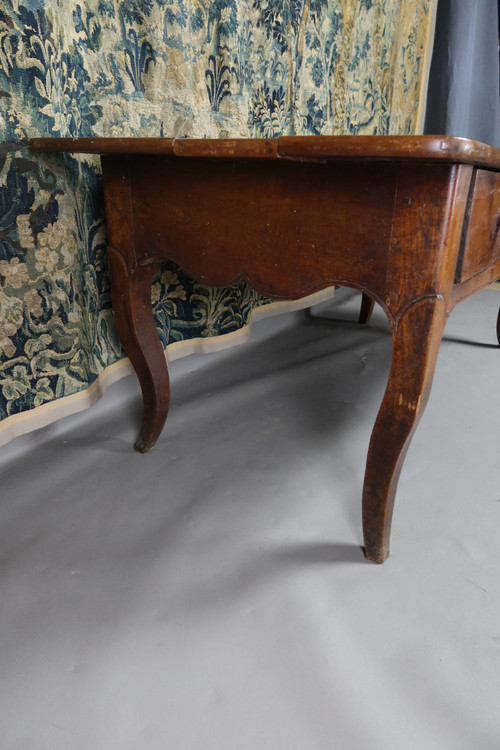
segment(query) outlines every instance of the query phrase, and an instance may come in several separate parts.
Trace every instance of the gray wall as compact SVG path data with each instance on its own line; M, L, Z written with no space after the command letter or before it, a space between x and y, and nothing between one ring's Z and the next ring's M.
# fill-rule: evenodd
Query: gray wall
M498 31L499 13L497 0L438 0L435 41L430 75L425 132L431 134L446 134L470 137L500 147L499 59L498 48Z

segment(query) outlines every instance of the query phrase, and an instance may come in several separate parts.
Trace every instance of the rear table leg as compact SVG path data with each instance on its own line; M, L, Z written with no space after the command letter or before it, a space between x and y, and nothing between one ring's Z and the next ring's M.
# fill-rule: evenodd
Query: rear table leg
M371 297L364 293L363 292L362 297L360 312L358 321L360 324L364 324L368 323L373 311L374 305L374 301Z
M115 324L122 344L138 376L143 396L143 415L141 428L134 447L138 452L145 453L153 447L163 428L168 412L170 392L168 369L163 348L156 327L151 304L151 283L160 266L158 261L129 271L121 255L108 246L108 256L112 281L112 299Z
M441 298L433 297L420 299L405 311L393 331L393 352L392 365L385 393L370 440L363 491L363 523L366 558L381 564L388 556L391 523L395 496L400 473L408 447L428 399L445 322L444 302Z

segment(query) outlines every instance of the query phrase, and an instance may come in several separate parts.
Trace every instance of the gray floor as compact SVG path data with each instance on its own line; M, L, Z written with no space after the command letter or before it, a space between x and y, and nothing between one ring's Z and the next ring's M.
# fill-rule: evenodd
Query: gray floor
M500 293L489 289L458 306L448 324L430 402L409 451L398 491L390 559L381 567L365 562L361 550L360 498L367 445L387 376L392 348L388 326L380 309L366 328L351 323L360 298L344 291L327 310L333 321L313 320L298 312L258 324L249 343L218 355L192 357L172 363L173 399L168 425L154 451L142 457L131 450L141 404L133 376L115 385L93 409L16 442L0 450L1 481L0 650L0 745L3 750L282 750L497 750L500 746L500 580L497 550L500 521L498 449L500 351L496 345L495 325Z

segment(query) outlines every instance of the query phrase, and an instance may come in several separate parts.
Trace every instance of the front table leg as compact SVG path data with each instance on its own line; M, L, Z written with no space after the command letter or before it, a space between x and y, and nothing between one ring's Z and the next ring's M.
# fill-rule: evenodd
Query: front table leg
M428 399L445 322L444 301L439 297L429 297L418 300L405 310L393 328L393 357L388 383L370 440L363 491L363 522L365 554L368 559L381 564L388 557L390 532L395 495L400 473L408 447Z
M161 432L168 414L170 391L168 369L165 356L156 327L151 304L151 283L160 267L158 262L145 265L129 271L121 255L112 248L108 246L108 255L112 284L112 298L115 324L122 344L137 374L141 386L143 401L143 416L140 431L134 447L138 452L145 453L153 447Z

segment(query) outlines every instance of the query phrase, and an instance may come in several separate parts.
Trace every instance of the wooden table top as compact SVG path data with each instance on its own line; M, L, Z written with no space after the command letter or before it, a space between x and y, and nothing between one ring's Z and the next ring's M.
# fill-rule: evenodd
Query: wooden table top
M284 136L274 139L204 139L182 138L32 138L29 143L31 149L38 151L53 151L79 153L171 156L205 158L319 160L414 160L468 164L500 172L500 149L466 138L451 136L426 136Z

